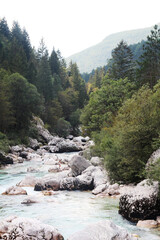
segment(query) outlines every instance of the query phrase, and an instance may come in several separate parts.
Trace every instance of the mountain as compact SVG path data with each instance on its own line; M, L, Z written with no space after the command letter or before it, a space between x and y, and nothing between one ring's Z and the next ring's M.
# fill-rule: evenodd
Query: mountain
M145 40L147 36L153 28L153 27L154 26L146 28L133 30L121 32L112 34L106 37L103 41L98 44L86 49L67 58L66 57L66 62L69 63L72 59L72 61L77 63L78 66L81 73L86 72L90 72L94 69L100 66L106 65L107 64L107 60L111 57L111 52L117 45L121 40L123 40L127 42L127 44L132 44L140 42L141 40Z

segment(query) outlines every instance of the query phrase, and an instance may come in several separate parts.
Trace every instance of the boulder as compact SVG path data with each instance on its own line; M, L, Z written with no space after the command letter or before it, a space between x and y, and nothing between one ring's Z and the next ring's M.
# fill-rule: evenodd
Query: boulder
M9 187L6 191L1 194L4 195L27 195L26 189L25 191L23 188L16 186L11 186L13 187Z
M112 222L108 220L104 220L97 223L93 223L93 224L87 226L85 229L78 232L69 237L68 240L102 240L131 240L132 238L130 234L123 228L120 227L116 225Z
M35 240L39 240L43 239L48 240L62 240L64 239L62 235L59 233L57 229L49 225L41 223L41 222L35 219L16 217L9 221L5 220L3 220L0 222L0 226L3 226L3 228L0 233L0 238L5 239L15 239L19 240L23 239L28 240L30 239Z
M23 146L21 145L15 145L17 146L12 146L10 149L11 153L16 153L14 152L18 153L23 151Z
M34 117L33 119L34 123L35 124L39 135L43 140L45 142L49 143L52 139L53 137L49 132L44 126L44 125L43 121L39 118L38 117Z
M64 141L64 139L60 137L56 136L54 136L50 142L47 144L50 146L56 146L57 144L58 143Z
M22 204L31 205L29 204L38 203L39 202L35 196L33 196L35 197L31 196L26 198L20 203Z
M20 155L19 156L26 159L28 155L28 152L24 151L20 152Z
M57 152L59 153L68 152L75 152L80 151L83 149L78 145L74 143L74 142L67 139L68 140L64 140L62 141L57 143L56 147L58 148Z
M7 156L1 152L0 153L0 165L14 164L13 163L13 158L9 156Z
M92 190L93 188L93 180L92 176L90 176L87 174L83 174L76 177L76 178L78 181L77 186L77 190Z
M107 189L107 185L105 184L103 184L98 186L91 192L95 195L100 194L101 193Z
M155 165L157 161L160 157L160 149L159 149L155 151L154 151L148 160L146 165L146 169L149 169L150 166Z
M34 177L30 175L29 175L25 176L25 177L22 181L17 184L17 186L22 187L34 187L38 180Z
M38 191L49 190L58 191L60 188L60 181L55 179L51 179L53 180L47 180L42 182L36 183L35 188L34 186L34 191Z
M160 200L158 197L159 189L158 182L153 182L152 186L148 181L148 184L146 180L139 184L129 192L127 194L123 194L120 198L119 205L119 213L125 218L133 222L137 222L138 220L142 220L155 219L159 215L160 209Z
M140 220L139 220L137 224L137 227L148 228L154 228L158 227L158 225L157 221L153 220L142 220L144 221Z
M90 161L92 165L97 166L102 165L102 159L101 159L98 157L92 157Z
M29 147L33 149L34 150L35 150L39 149L40 145L40 143L36 140L38 139L35 139L29 138Z
M94 188L95 188L100 185L104 184L108 184L109 180L107 173L102 167L94 166L90 166L85 170L84 170L82 174L85 174L86 173L92 176L93 178L93 184Z
M84 158L80 156L76 155L74 156L73 156L69 163L69 167L70 166L72 170L72 174L74 177L79 175L86 169L90 166L91 166L90 162L88 161Z
M60 190L77 190L78 182L78 180L74 177L69 177L62 179L60 182Z
M119 189L119 184L115 183L116 184L110 185L109 186L107 190L109 196L118 195L120 194Z

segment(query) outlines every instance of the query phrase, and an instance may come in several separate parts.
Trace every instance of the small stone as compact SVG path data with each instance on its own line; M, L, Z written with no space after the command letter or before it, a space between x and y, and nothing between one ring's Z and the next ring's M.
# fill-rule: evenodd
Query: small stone
M139 220L137 224L137 227L148 228L154 228L158 227L158 225L157 221L153 220L142 220L144 221L140 220Z

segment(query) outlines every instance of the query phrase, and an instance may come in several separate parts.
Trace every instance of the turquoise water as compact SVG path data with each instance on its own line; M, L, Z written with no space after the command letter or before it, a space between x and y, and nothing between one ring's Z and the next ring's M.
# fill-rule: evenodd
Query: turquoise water
M89 224L95 222L105 219L111 220L118 225L126 228L129 232L138 234L142 240L156 240L160 239L160 231L151 230L147 229L140 229L126 220L123 219L118 213L118 199L110 198L103 198L97 197L91 194L91 192L71 191L58 191L56 195L48 196L43 196L41 192L36 192L30 187L24 187L29 195L34 195L39 202L35 204L28 205L20 204L27 196L10 196L0 195L0 217L1 219L11 215L15 215L25 217L30 217L35 218L45 223L52 225L57 228L64 237L66 239L73 233L82 229ZM27 174L39 177L48 174L48 170L51 166L47 165L43 165L41 161L35 161L25 162L21 164L16 164L5 168L0 170L0 193L4 192L6 188L15 185L23 179ZM31 166L39 169L41 171L37 173L27 173L27 168ZM73 154L60 154L61 158L71 158Z

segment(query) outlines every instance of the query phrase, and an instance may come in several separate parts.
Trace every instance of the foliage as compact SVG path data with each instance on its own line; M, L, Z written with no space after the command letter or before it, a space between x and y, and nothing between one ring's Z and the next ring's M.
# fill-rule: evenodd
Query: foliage
M91 93L89 103L87 104L82 112L81 119L83 126L83 130L85 134L87 134L91 135L92 132L99 131L105 126L105 127L109 127L113 122L119 108L122 104L124 100L131 96L134 90L135 85L126 79L122 79L115 81L110 79L106 76L103 80L102 86L101 88L96 90L95 92Z
M70 123L63 118L60 118L57 123L56 133L60 136L62 137L66 137L70 134L71 128L71 127Z
M158 181L160 184L160 173L159 175L160 171L160 159L159 159L155 162L157 163L155 163L148 168L146 174L146 176L150 179L154 181Z
M105 135L103 131L101 133L101 142L98 142L98 144L104 153L107 169L109 170L111 178L116 181L131 182L137 182L143 178L142 174L146 163L153 150L152 144L154 140L159 137L160 127L160 113L158 110L160 107L160 103L159 99L160 95L160 83L155 87L153 91L146 86L142 87L138 92L134 94L132 98L127 100L119 110L118 114L112 127L106 130Z

